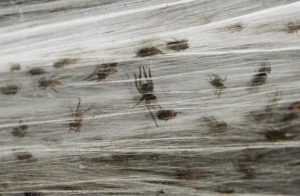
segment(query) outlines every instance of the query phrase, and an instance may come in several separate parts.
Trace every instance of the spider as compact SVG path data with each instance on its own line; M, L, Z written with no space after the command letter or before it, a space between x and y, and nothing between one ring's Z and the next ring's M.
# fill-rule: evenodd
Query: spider
M103 67L102 69L96 68L96 70L86 78L84 79L87 80L91 80L89 79L93 80L94 78L92 77L96 76L98 77L94 79L97 79L97 83L98 82L104 79L108 76L117 72L117 70L118 69L114 68L118 66L118 63L107 63L102 65Z
M145 100L145 104L150 114L156 125L157 128L158 126L157 122L155 118L155 117L152 112L151 109L155 109L157 107L161 109L163 108L157 104L157 98L154 94L154 86L153 82L151 78L152 77L150 69L148 70L149 78L143 65L143 72L145 79L144 78L145 83L141 81L142 77L142 73L141 66L139 68L139 73L138 77L135 73L135 85L137 90L142 96L135 106L136 106L141 102L144 100Z
M11 133L16 137L25 137L26 133L26 131L29 127L28 125L22 124L21 125L22 121L18 122L20 123L20 125L16 127L13 128Z
M78 60L69 58L63 58L65 59L61 59L55 62L53 65L54 68L62 68L67 66L73 63L77 63L75 62Z
M60 79L55 78L57 74L50 77L51 78L46 78L44 77L40 79L38 83L39 83L39 87L45 89L49 88L50 87L54 92L58 93L58 92L55 88L56 85L60 85L62 83L58 80Z
M157 48L155 47L148 47L140 49L139 49L136 54L139 57L154 56L154 55L163 54L163 52Z
M15 95L20 89L20 87L16 85L9 85L1 87L0 86L1 93L5 95Z
M28 73L32 76L44 74L47 72L42 68L35 67L37 68L30 68L32 69L28 70Z
M261 68L259 69L257 74L254 75L252 79L248 82L248 85L252 86L250 87L255 87L263 85L266 82L268 74L272 73L271 72L271 65L270 67L267 63L263 63L262 65L261 63Z
M88 111L92 109L92 106L85 110L84 111L80 110L81 100L80 98L77 99L79 100L75 111L74 113L71 107L70 110L71 108L72 117L74 118L73 122L70 122L69 125L69 130L72 131L72 130L76 132L80 132L80 129L82 125L83 114Z
M168 49L177 51L184 50L188 49L189 47L189 45L188 40L182 39L184 40L179 40L171 41L166 43Z
M218 120L214 117L210 116L207 117L205 117L204 116L203 121L206 123L209 128L209 130L213 132L218 131L226 131L228 127L228 124L224 121Z
M12 72L21 70L21 65L19 64L11 64L10 68L10 72L11 70Z
M173 110L160 110L156 113L156 117L161 120L165 120L165 121L175 118L177 114L177 112Z
M225 80L226 82L227 77L226 76L223 80L219 75L215 74L210 74L209 76L208 74L209 80L208 79L209 83L217 89L215 92L215 93L219 98L222 93L223 89L227 88L224 84Z

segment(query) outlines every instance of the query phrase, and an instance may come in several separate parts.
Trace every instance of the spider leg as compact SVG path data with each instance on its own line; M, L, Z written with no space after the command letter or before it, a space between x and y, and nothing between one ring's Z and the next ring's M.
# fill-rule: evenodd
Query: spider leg
M76 130L72 127L69 127L69 131L74 131Z
M55 78L58 74L57 72L56 74L50 77L50 79L51 79Z
M133 108L135 107L142 102L145 98L145 96L142 96L140 99Z
M154 89L154 83L153 82L151 72L149 67L148 71L149 75L149 80L148 81L152 88L153 87Z
M87 112L93 108L93 106L90 106L89 108L83 111L83 113Z
M56 93L58 93L58 92L52 85L51 89Z
M88 80L92 78L97 72L97 70L94 71L94 72L84 79L84 80Z
M134 77L135 75L135 85L137 90L139 91L140 88L137 80L137 75L135 73Z
M144 65L143 67L143 71L146 81L148 79L148 75L147 75Z
M217 95L217 96L219 99L222 93L222 90L221 89L216 91Z
M158 125L154 115L150 109L149 106L146 105L147 108L152 118L156 125L157 128L158 126Z
M139 66L139 78L138 82L140 87L142 86L142 77L141 70L141 66Z
M208 74L209 79L208 80L208 81L212 81L213 80L212 75L213 74Z
M139 66L139 79L142 79L141 68L141 66Z
M76 112L77 114L79 111L80 106L81 102L81 99L79 97L78 100L79 101L77 105Z
M69 106L69 108L73 117L75 116L72 108Z

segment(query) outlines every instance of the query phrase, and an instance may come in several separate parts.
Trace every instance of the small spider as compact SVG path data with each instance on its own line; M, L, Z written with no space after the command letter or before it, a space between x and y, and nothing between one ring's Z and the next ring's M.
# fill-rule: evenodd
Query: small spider
M56 68L62 68L67 66L71 64L76 62L77 61L76 59L66 58L64 59L59 60L53 64L53 67Z
M177 112L173 110L160 110L156 113L156 117L160 120L165 120L165 121L175 118L177 114Z
M207 125L209 127L209 131L213 132L226 131L228 127L227 123L223 121L218 120L214 117L210 116L206 117L204 117L203 120Z
M147 47L145 48L139 49L137 52L137 56L139 57L154 56L154 55L163 54L163 52L157 48L155 47Z
M215 93L219 98L220 96L221 95L223 90L226 88L227 88L224 84L225 80L226 82L227 77L226 76L223 80L219 75L215 74L211 74L207 76L209 76L209 83L217 89L215 92Z
M156 192L156 196L166 195L164 194L166 193L162 190Z
M14 127L12 130L12 132L11 132L13 136L18 137L25 137L26 131L28 129L28 125L21 124L22 123L22 121L18 122L20 123L20 125L18 127Z
M1 93L5 95L14 95L19 91L20 87L16 85L6 85L8 86L4 86L0 88L1 89Z
M189 45L188 40L182 39L184 40L179 40L171 41L166 43L168 49L177 51L184 50L188 49L189 47Z
M16 153L16 159L20 161L29 160L33 158L33 155L27 152L20 152Z
M296 24L296 23L291 22L287 24L287 31L286 29L287 33L295 33L296 31L298 37L298 32L300 29L300 24Z
M12 72L21 70L21 68L20 64L11 64L10 67L10 71Z
M88 111L92 109L92 106L89 108L85 110L84 111L80 110L81 99L79 98L77 99L79 100L75 111L74 113L71 107L71 109L72 117L74 118L72 122L69 123L69 130L72 131L72 130L76 132L80 132L80 130L82 126L83 114Z
M293 134L289 134L288 131L288 127L287 129L273 130L266 131L264 134L266 139L270 141L286 140L290 140L296 137L297 136Z
M39 83L39 87L44 89L51 88L54 92L58 93L58 92L55 88L56 85L60 85L62 83L58 80L60 79L55 78L57 74L53 76L52 76L49 78L44 78L46 77L41 78L38 82Z
M24 196L42 196L42 193L36 192L26 192L25 191Z
M234 193L235 191L232 187L224 186L220 186L222 187L218 187L216 190L216 192L227 194Z
M264 63L260 66L262 66L258 71L258 73L253 76L253 77L248 83L249 86L254 87L260 86L264 84L266 82L268 74L272 73L271 72L271 66L267 65L269 64Z
M117 70L118 69L114 68L118 66L118 63L109 63L107 64L103 64L101 69L97 68L96 69L93 73L86 78L84 79L86 80L90 80L97 79L97 83L98 82L104 79L108 76L117 72ZM94 77L95 75L96 77L96 78Z
M145 104L147 108L157 127L158 127L155 117L152 112L151 109L155 109L157 107L161 109L163 109L157 103L157 98L154 94L154 86L153 82L151 78L152 77L150 69L148 70L149 78L144 67L143 65L143 71L145 79L144 78L145 83L144 83L141 81L142 77L142 71L140 66L139 69L139 73L138 77L135 73L135 85L137 90L142 96L135 106L137 105L144 100L145 100Z
M45 74L47 72L42 68L30 68L32 69L28 70L28 73L32 76Z
M198 180L200 177L200 171L199 171L195 169L177 169L175 174L177 179L182 180L192 181L193 180Z
M288 109L293 112L300 112L300 101L295 101L297 102L292 103L289 107Z

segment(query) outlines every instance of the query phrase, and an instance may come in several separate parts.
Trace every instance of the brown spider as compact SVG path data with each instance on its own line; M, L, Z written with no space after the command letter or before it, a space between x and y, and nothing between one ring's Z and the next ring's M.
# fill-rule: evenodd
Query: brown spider
M76 108L76 109L74 113L71 107L70 110L71 108L72 117L74 118L73 122L70 122L69 125L69 129L70 131L74 130L76 132L80 132L81 126L82 126L83 114L88 111L92 109L92 106L89 108L85 110L84 111L80 110L81 99L79 97L78 99L79 101Z
M270 141L287 140L291 140L297 136L293 134L290 134L288 133L289 129L280 129L278 130L269 130L264 133L266 139Z
M227 77L226 76L223 80L219 75L215 74L211 74L207 76L209 76L209 83L217 89L215 92L215 94L219 97L222 93L223 89L227 88L224 84L225 80L226 82Z
M300 110L300 101L295 101L297 102L292 103L289 107L288 109L293 112L299 112Z
M16 127L13 128L11 133L16 137L25 137L26 133L26 131L29 127L28 125L22 124L21 125L22 121L18 122L20 123L20 125Z
M184 50L188 49L189 47L189 45L188 40L184 39L183 40L179 40L171 41L166 43L168 49L177 51Z
M56 75L49 77L51 78L46 78L44 77L40 79L38 83L39 83L39 87L45 89L49 88L50 87L54 92L58 93L58 92L55 88L56 85L60 85L62 83L58 80L60 79L55 78L57 74Z
M140 57L152 56L164 53L162 51L155 47L147 47L145 48L139 49L137 52L137 56Z
M19 64L11 64L10 67L10 71L12 72L21 70L21 65Z
M5 95L15 95L20 89L20 87L16 85L9 85L1 87L0 86L1 93Z
M271 72L271 66L270 66L266 63L264 63L260 66L262 66L258 71L258 73L254 75L252 79L248 82L248 85L252 86L250 87L255 87L263 85L266 82L268 74L272 73Z
M78 60L69 58L63 58L65 59L61 59L54 63L53 66L55 68L62 68L67 66L71 64L76 62Z
M143 83L141 80L142 78L142 74L141 65L139 68L139 73L138 77L135 73L135 85L137 90L142 96L135 106L136 106L141 102L144 100L145 100L145 104L150 114L156 125L157 128L158 126L155 117L152 112L151 109L155 109L157 107L161 109L163 109L157 103L157 98L154 94L154 86L153 82L151 78L152 77L150 69L148 70L149 78L144 67L143 65L143 72L145 79L143 80L147 82Z
M177 112L173 110L160 110L156 113L156 117L160 120L165 120L165 121L175 118L177 114Z
M39 68L38 67L34 68L30 68L32 69L28 70L28 73L32 76L45 74L46 72L43 68Z
M117 72L117 70L118 69L114 68L118 66L118 63L109 63L105 64L102 64L103 68L99 69L100 68L96 68L96 70L86 78L84 79L86 80L90 80L97 79L97 83L98 82L104 79L108 76ZM96 76L96 78L93 77Z
M227 194L234 193L235 192L234 188L227 186L221 186L217 188L216 191L216 192L221 193Z
M217 131L218 132L226 131L228 129L228 125L225 121L217 120L215 117L211 116L207 116L209 117L204 117L203 120L207 125L209 127L209 131L213 132Z

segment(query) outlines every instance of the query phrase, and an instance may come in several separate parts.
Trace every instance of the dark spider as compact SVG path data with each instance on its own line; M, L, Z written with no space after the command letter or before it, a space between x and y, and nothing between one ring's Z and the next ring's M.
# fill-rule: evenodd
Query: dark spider
M25 191L24 196L42 196L42 193L36 192L26 192Z
M203 120L207 125L209 127L209 131L214 132L222 131L226 131L228 127L227 123L223 121L218 120L214 117L210 116L208 117L204 117Z
M16 159L20 161L28 160L33 159L33 155L27 152L18 152L20 153L16 153Z
M228 194L236 192L235 191L232 187L224 186L220 186L222 187L218 187L216 190L216 192Z
M139 73L138 77L135 73L135 85L137 90L142 96L135 106L136 106L141 102L144 100L145 100L145 104L150 114L156 125L157 128L158 126L155 117L152 112L151 109L156 109L154 108L159 107L161 110L162 108L157 103L157 98L154 94L154 86L153 82L151 78L152 77L150 69L148 70L149 78L144 67L143 65L143 73L145 78L144 79L145 83L143 82L142 81L142 74L141 65L139 68Z
M6 85L8 86L4 86L0 88L1 89L1 93L5 95L15 95L19 90L21 88L16 85Z
M22 124L21 125L22 121L18 122L21 124L17 127L15 127L13 128L11 133L16 137L24 137L26 133L27 128L28 130L28 125Z
M224 84L225 80L226 82L227 77L226 76L223 80L219 75L215 74L211 74L207 76L209 76L209 83L217 89L215 93L216 95L217 93L218 97L222 94L222 91L226 88L227 88Z
M164 53L162 51L155 47L147 47L145 48L139 49L137 52L137 56L140 57L152 56Z
M297 102L292 103L289 107L288 109L293 112L299 112L300 110L300 101L295 101Z
M286 129L274 130L270 130L265 132L264 134L266 139L270 141L286 140L290 140L294 138L295 136L296 138L296 135L290 134L287 132L289 131L287 127Z
M156 192L156 196L165 195L165 192L162 190Z
M55 78L57 74L56 75L49 77L51 78L46 78L44 77L40 79L38 83L39 83L39 87L44 89L51 88L54 92L58 93L58 92L55 88L56 85L60 85L62 83L58 80L60 79Z
M267 65L268 64L264 63L260 66L262 66L258 71L258 73L254 75L252 79L248 83L251 87L260 86L264 84L266 82L268 74L272 73L271 72L271 66Z
M160 110L156 113L156 117L161 120L165 120L165 121L175 118L177 114L177 112L173 110Z
M59 60L53 64L53 67L56 68L62 68L67 66L71 64L76 62L77 61L76 59L66 58L64 59Z
M78 99L79 101L76 108L75 112L74 113L71 107L70 110L71 108L72 117L74 118L72 122L69 123L69 130L72 131L72 130L76 132L80 132L80 130L82 126L83 114L88 111L92 109L92 106L89 108L85 110L84 111L80 110L81 99L79 97Z
M195 169L177 169L175 174L177 179L182 180L192 181L193 180L198 180L200 177L200 171L199 171Z
M21 70L21 68L20 64L11 64L10 68L10 72L11 70L12 72Z
M32 68L27 72L32 76L45 74L47 72L42 68Z
M98 68L97 67L95 71L86 78L84 79L86 80L90 80L97 79L97 83L98 82L104 79L108 76L117 72L117 69L114 67L117 67L118 63L106 63L108 64L103 64L101 69ZM93 77L96 76L96 78Z
M189 45L188 40L182 39L184 40L179 40L171 41L166 43L168 49L173 50L179 51L181 50L185 50L189 48Z

